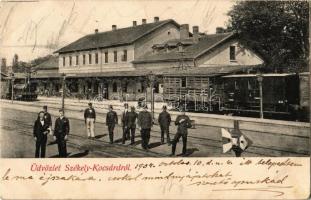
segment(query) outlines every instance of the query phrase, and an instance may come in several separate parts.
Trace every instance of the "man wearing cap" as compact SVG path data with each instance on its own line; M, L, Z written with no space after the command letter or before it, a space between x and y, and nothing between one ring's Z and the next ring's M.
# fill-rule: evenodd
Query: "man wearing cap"
M65 117L62 109L60 109L59 112L59 117L56 119L55 123L54 132L54 138L56 141L58 145L59 157L67 157L67 153L66 142L67 141L70 129L70 126L68 118Z
M158 120L161 130L161 142L163 145L164 141L164 134L166 134L167 140L167 144L170 145L170 143L169 128L171 121L171 117L169 113L167 112L167 108L165 105L162 107L162 111L159 115Z
M131 108L131 112L127 112L126 116L125 117L125 124L126 128L131 134L131 144L132 146L135 142L135 136L136 124L136 120L138 116L139 115L135 112L135 108L133 105ZM122 142L124 145L125 141L125 135L123 135Z
M148 144L149 144L150 134L151 128L153 124L153 119L151 113L146 109L148 109L147 105L145 105L143 111L141 111L138 115L138 126L139 126L141 130L142 148L146 150L148 150L149 149Z
M114 130L116 124L118 124L118 119L117 114L113 109L112 105L109 105L109 111L106 116L106 126L108 126L108 130L109 134L110 144L114 143L113 142Z
M129 133L129 131L126 127L125 121L125 117L128 112L128 103L125 103L124 106L124 111L122 112L121 119L122 130L123 132L123 138L124 136L126 141L127 140L130 138Z
M175 125L179 127L177 127L177 132L172 142L172 152L171 156L175 155L176 146L181 136L182 138L183 144L182 155L186 155L187 141L188 128L190 128L192 127L190 119L185 113L184 109L183 109L179 111L181 112L181 114L177 116L176 120L175 121Z
M88 107L89 106L86 110L85 108L84 117L87 130L87 134L88 138L94 138L95 136L94 130L94 126L96 118L96 115L95 110L92 106L92 103L88 103Z

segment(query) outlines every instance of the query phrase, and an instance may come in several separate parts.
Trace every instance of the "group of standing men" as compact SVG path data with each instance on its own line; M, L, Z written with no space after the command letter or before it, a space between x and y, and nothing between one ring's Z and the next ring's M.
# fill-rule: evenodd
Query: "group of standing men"
M35 157L45 157L47 138L48 134L52 135L58 146L59 157L67 157L67 152L66 143L70 129L69 119L64 116L64 112L61 108L59 111L59 116L55 121L54 131L52 134L52 121L51 116L47 111L47 106L43 106L43 111L39 112L38 117L34 125L33 133L36 144ZM122 137L122 144L125 144L126 140L130 140L131 145L135 144L136 123L140 131L142 143L141 144L143 149L147 151L149 150L149 144L151 128L153 127L154 121L152 114L148 110L147 104L144 106L142 111L137 114L133 105L128 111L129 107L127 103L124 105L124 109L121 115ZM167 145L172 145L172 149L171 156L175 155L176 146L180 138L182 137L183 144L182 155L186 154L188 128L191 128L191 122L188 116L186 115L184 110L182 110L180 115L178 115L175 121L175 125L177 126L177 132L175 135L173 140L170 139L170 132L171 116L167 111L167 107L163 105L162 112L159 114L158 121L161 131L161 144L164 144L164 138L166 134ZM90 140L95 138L95 132L96 112L91 103L90 102L84 112L84 116L87 132L87 136ZM114 131L115 127L118 123L118 114L113 110L113 106L109 104L109 110L106 116L106 125L108 129L110 144L114 143Z
M65 117L62 109L59 110L59 116L55 121L55 125L53 134L52 132L52 120L51 116L47 111L47 106L43 106L43 111L38 112L38 116L34 124L33 131L33 135L36 142L36 146L35 155L36 158L40 157L43 158L45 157L47 141L48 134L53 135L53 137L57 144L58 145L59 157L67 157L67 150L66 143L70 129L69 119Z
M135 145L135 141L136 123L140 130L142 143L141 144L143 149L149 151L149 144L151 128L153 127L154 121L153 117L149 111L147 105L144 105L143 110L137 114L133 105L129 111L129 105L125 102L124 109L121 114L122 138L122 144L125 144L126 140L130 140L130 145ZM173 140L171 142L170 136L170 132L171 116L168 112L166 106L163 106L162 111L159 115L158 122L160 126L161 132L161 144L164 144L164 138L166 134L167 144L172 146L172 154L170 155L175 155L176 145L181 137L184 145L183 146L182 155L186 154L188 128L191 128L191 123L190 118L186 115L184 110L181 110L181 114L176 117L175 124L177 126L177 132ZM117 113L113 110L113 106L109 105L109 110L106 116L106 125L108 129L110 144L113 144L114 140L114 131L115 127L118 123L118 117ZM84 114L85 122L87 126L87 134L89 138L94 138L94 126L96 115L94 108L92 107L92 103L89 103L89 107L85 110Z

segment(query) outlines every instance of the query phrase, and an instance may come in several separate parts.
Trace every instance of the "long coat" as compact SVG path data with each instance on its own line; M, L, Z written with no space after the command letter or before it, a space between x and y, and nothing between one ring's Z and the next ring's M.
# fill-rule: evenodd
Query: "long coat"
M115 126L113 125L118 124L118 117L116 112L114 111L109 111L106 116L106 125L109 126Z
M47 133L45 132L49 131L48 128L49 130L49 125L46 120L43 120L44 122L43 126L40 121L40 119L37 119L34 124L33 132L33 136L37 138L37 141L39 141L43 140L47 138Z
M128 128L136 128L136 120L138 116L139 115L135 112L134 112L130 111L132 112L127 112L127 114L125 116L125 126Z
M143 129L150 129L152 127L153 123L153 121L151 113L147 111L141 111L138 115L138 125Z
M171 122L171 118L170 114L166 111L162 111L159 115L158 120L160 126L165 128L169 127Z
M69 134L70 128L69 120L65 117L62 118L58 117L55 122L54 135L58 138L63 138L67 135Z

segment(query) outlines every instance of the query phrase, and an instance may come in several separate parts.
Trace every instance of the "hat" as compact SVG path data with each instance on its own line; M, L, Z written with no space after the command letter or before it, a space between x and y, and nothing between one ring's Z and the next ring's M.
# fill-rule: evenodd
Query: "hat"
M133 106L131 106L131 110L135 110L135 107Z
M45 105L44 104L43 109L47 109L47 105Z
M164 104L162 108L165 110L167 109L167 106L165 105Z
M111 105L109 105L109 108L113 109L113 106Z
M124 103L124 107L128 107L128 103Z
M90 103L88 103L89 106L93 106L92 105L91 101Z

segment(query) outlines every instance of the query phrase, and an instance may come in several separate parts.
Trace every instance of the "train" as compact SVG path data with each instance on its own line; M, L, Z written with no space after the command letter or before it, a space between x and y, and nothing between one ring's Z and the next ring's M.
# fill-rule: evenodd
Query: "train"
M190 112L210 113L217 114L251 117L260 117L261 105L261 101L260 89L262 92L262 111L264 118L300 121L309 121L308 108L305 106L301 105L301 93L303 93L299 74L291 73L266 73L264 74L236 74L224 75L213 79L209 78L209 82L213 82L215 84L210 84L198 94L189 90L183 95L178 96L173 96L167 101L173 110L177 110L183 108Z
M6 93L6 99L12 99L12 89L13 89L13 98L14 100L25 101L33 101L37 100L38 95L36 92L36 85L33 83L24 81L26 82L22 83L17 83L13 84L13 88L12 86L12 83L10 83Z

